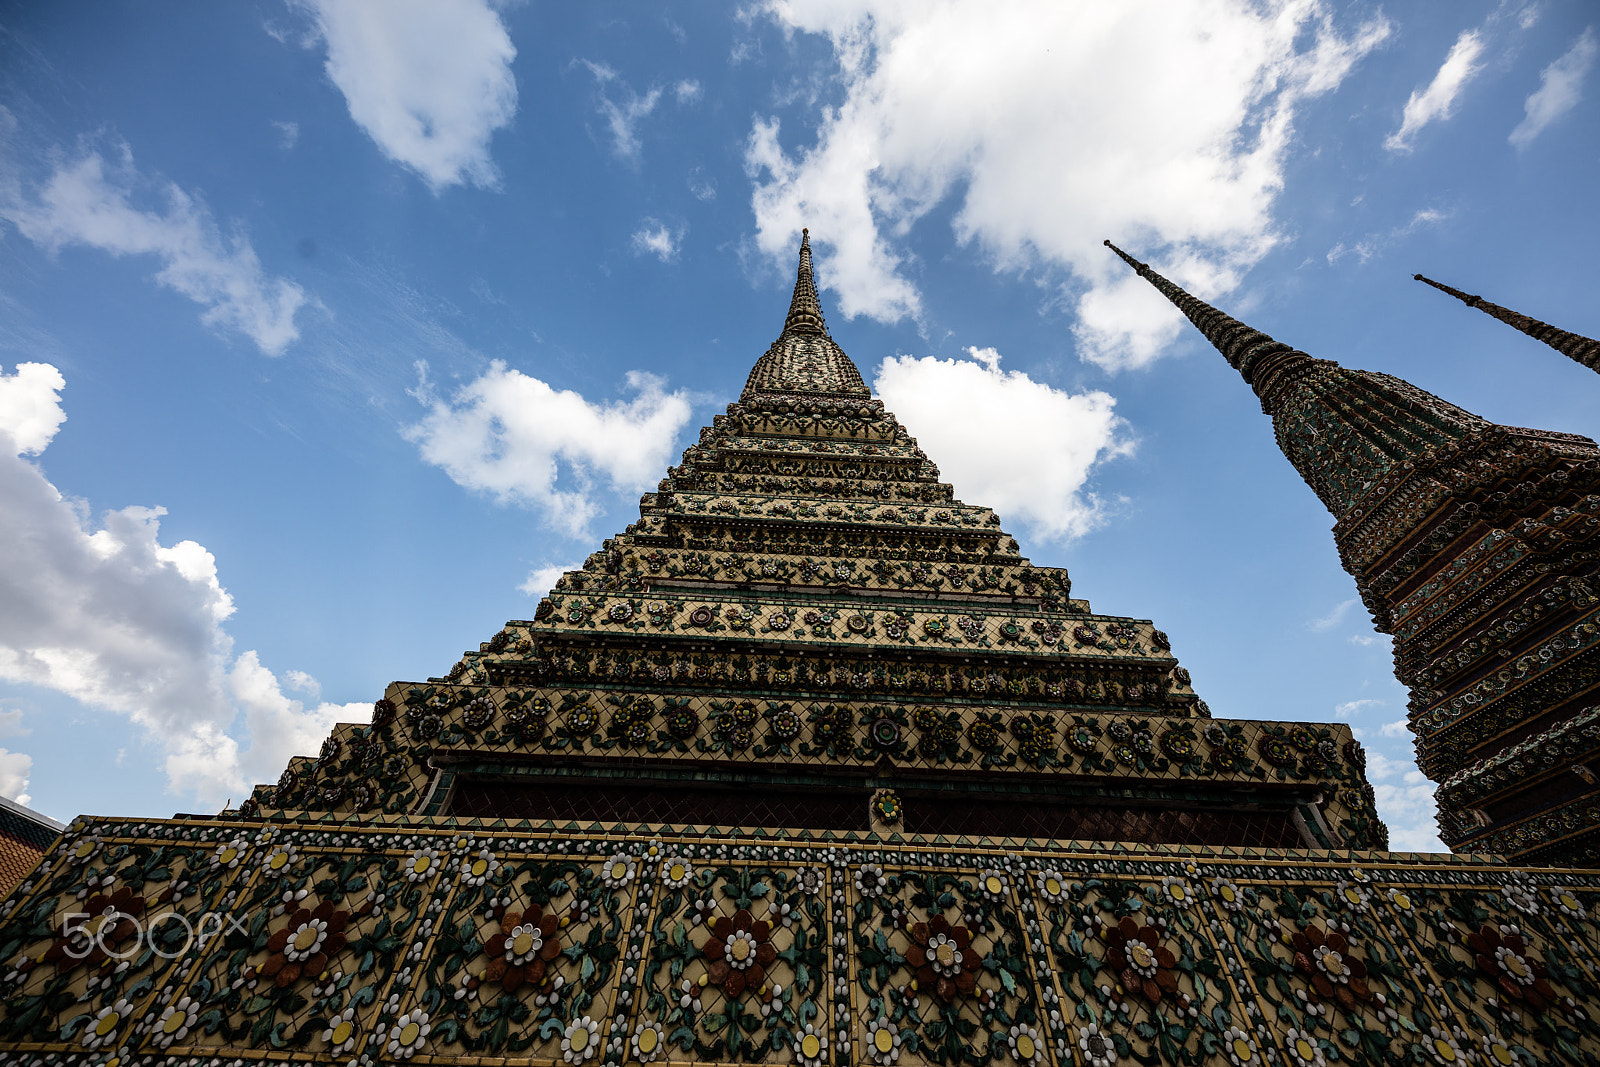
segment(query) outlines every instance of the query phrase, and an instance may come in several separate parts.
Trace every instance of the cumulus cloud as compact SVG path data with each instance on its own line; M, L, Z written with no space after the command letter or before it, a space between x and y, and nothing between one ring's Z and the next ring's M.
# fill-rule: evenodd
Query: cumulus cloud
M300 133L298 122L273 120L271 124L279 135L279 147L285 150L292 149L297 144Z
M169 788L214 803L239 794L248 782L274 779L291 754L314 751L336 715L357 710L326 705L313 709L271 697L276 685L251 651L233 660L233 642L222 626L235 607L220 581L214 555L190 539L167 545L159 539L162 508L132 506L107 512L94 524L84 503L67 499L22 452L20 439L31 432L41 451L49 436L28 426L59 426L64 414L39 420L37 412L0 403L0 457L0 604L0 679L52 689L92 707L127 715L165 749ZM0 788L29 770L25 755L0 755ZM0 378L8 389L22 374Z
M1569 50L1542 70L1540 88L1526 98L1525 115L1509 136L1510 143L1520 150L1525 148L1542 132L1576 105L1581 97L1583 82L1600 51L1593 28L1586 29Z
M21 804L28 805L31 801L28 791L33 761L29 755L0 748L0 794Z
M405 431L407 439L417 444L424 460L442 469L462 487L491 494L500 503L532 507L553 527L569 536L585 536L588 524L602 509L596 480L603 479L613 491L638 491L654 485L668 461L673 444L690 417L691 405L686 393L666 391L663 379L636 370L626 374L626 388L636 395L630 400L594 404L575 391L560 390L495 360L484 374L446 398L436 396L426 380L426 364L419 364L423 382L413 394L429 408L422 420Z
M673 230L663 223L653 218L646 218L630 240L631 247L635 255L653 254L665 264L677 259L684 229Z
M327 50L326 73L344 96L352 119L372 138L384 155L418 174L435 193L457 184L496 189L499 178L489 150L493 134L513 122L519 96L511 67L517 52L498 14L486 0L298 0L310 15Z
M96 151L83 152L73 161L59 163L46 181L30 193L19 180L0 187L0 218L12 223L26 238L53 252L69 246L87 246L115 255L151 255L163 262L155 280L207 308L201 320L210 326L235 330L249 337L264 354L277 355L299 336L294 317L307 298L302 288L291 281L266 275L253 248L241 230L223 233L200 198L168 182L162 191L163 206L155 211L134 206L137 186L155 184L142 180L134 169L130 153L124 147L119 160L109 163Z
M1379 815L1390 828L1390 849L1401 852L1448 852L1437 835L1435 787L1411 761L1390 759L1379 752L1370 752L1368 756L1367 777L1374 787Z
M67 416L60 404L59 393L66 381L52 364L30 362L19 364L14 373L7 375L0 367L0 436L10 440L13 455L38 455L50 442Z
M530 596L541 597L548 593L554 588L556 583L567 571L579 569L582 564L559 564L541 566L530 571L525 581L518 587L520 591Z
M1434 121L1448 119L1453 113L1456 102L1462 90L1482 69L1481 57L1485 47L1484 37L1477 29L1462 32L1429 85L1412 92L1404 108L1401 126L1385 140L1384 147L1395 152L1410 152L1415 138L1420 130Z
M975 0L848 0L836 3L768 0L763 10L787 30L824 35L833 45L841 101L821 110L814 144L786 149L777 118L757 117L744 152L754 185L755 244L776 261L788 261L801 226L810 226L822 281L836 292L842 314L891 321L924 313L903 237L917 222L950 197L960 197L953 224L959 242L978 245L999 270L1066 269L1073 277L1065 289L1077 303L1079 354L1110 369L1145 364L1176 336L1181 318L1101 247L1102 237L1120 237L1204 297L1225 293L1277 240L1273 214L1298 107L1308 98L1331 91L1390 31L1381 17L1341 32L1321 0L1222 0L1206 5L1046 0L995 5Z
M1133 446L1125 424L1114 412L1115 398L1100 391L1072 394L1035 380L1023 372L1002 370L997 349L968 347L969 359L900 356L883 359L873 384L889 411L920 432L919 443L960 497L994 507L1004 520L1023 522L1036 536L1062 541L1083 534L1101 522L1104 509L1101 500L1086 488L1092 470L1106 459L1131 453ZM1017 455L1018 441L1028 441L1026 457Z

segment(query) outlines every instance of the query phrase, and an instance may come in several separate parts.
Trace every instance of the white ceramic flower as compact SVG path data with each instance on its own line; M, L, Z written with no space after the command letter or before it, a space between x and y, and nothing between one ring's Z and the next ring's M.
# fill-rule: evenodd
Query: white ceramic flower
M998 869L989 868L981 871L978 878L977 887L984 898L992 902L999 903L1004 901L1009 883L1004 873Z
M1314 1036L1291 1026L1284 1034L1284 1043L1294 1067L1325 1067L1326 1061L1323 1053Z
M853 879L856 890L865 898L871 899L879 896L887 889L888 878L880 866L872 863L865 863L855 874Z
M1178 877L1163 877L1161 882L1163 894L1168 901L1179 908L1187 908L1192 905L1194 898L1192 887L1186 878Z
M1517 1052L1508 1046L1506 1042L1498 1035L1490 1033L1483 1036L1483 1055L1486 1062L1491 1067L1512 1067L1520 1058Z
M1115 1067L1118 1057L1115 1045L1110 1037L1101 1032L1096 1023L1091 1023L1087 1026L1079 1028L1078 1046L1088 1067Z
M665 1029L653 1020L641 1021L636 1027L630 1042L633 1059L641 1063L650 1063L662 1054L667 1041Z
M1062 904L1066 899L1066 883L1060 871L1053 867L1049 867L1037 873L1035 880L1038 891L1042 897L1053 904Z
M1237 912L1241 910L1245 901L1244 893L1242 889L1230 880L1224 877L1218 876L1212 880L1211 885L1212 893L1225 909L1231 912Z
M600 1049L602 1041L598 1026L590 1016L583 1016L567 1024L561 1044L563 1060L568 1063L582 1063L593 1057Z
M428 1012L420 1010L414 1010L399 1017L388 1033L389 1037L385 1050L390 1057L402 1059L410 1059L425 1046L427 1036L431 1030Z
M617 853L604 863L602 870L602 881L609 888L616 889L624 887L632 881L636 874L637 864L635 859L623 853Z
M328 1028L321 1033L321 1040L328 1045L329 1054L338 1055L350 1051L354 1046L358 1038L355 1021L355 1008L347 1007L344 1011L330 1018Z
M496 873L500 865L498 860L488 848L484 848L475 856L464 858L460 864L460 879L463 884L473 887L481 886Z
M827 1053L827 1039L826 1034L817 1030L813 1024L807 1024L796 1036L793 1047L797 1060L805 1067L819 1067Z
M692 865L687 860L680 858L673 858L663 862L661 866L661 878L664 885L670 889L680 889L687 885L692 878L694 873Z
M871 1059L881 1067L891 1067L899 1058L903 1039L891 1021L881 1016L868 1025L866 1048Z
M415 883L432 877L440 862L440 854L437 849L425 845L416 849L407 860L403 868L407 881Z
M1371 896L1367 888L1360 883L1341 880L1335 886L1335 898L1342 906L1358 913L1365 913L1369 908Z
M152 1040L159 1047L166 1048L186 1037L197 1020L198 1012L197 1005L186 996L165 1008L155 1025Z
M1551 887L1548 892L1551 901L1560 913L1568 918L1580 920L1587 920L1589 916L1587 906L1583 904L1572 890L1559 887Z
M267 878L277 878L288 872L293 862L298 849L293 843L285 843L276 846L269 852L263 860L261 866L262 875Z
M1254 1039L1240 1027L1234 1026L1227 1029L1222 1036L1222 1044L1233 1067L1248 1067L1259 1062L1258 1048Z
M228 842L219 846L211 858L209 866L226 870L236 868L247 856L249 849L247 838L240 834Z
M1007 1039L1008 1045L1012 1058L1020 1064L1031 1065L1044 1057L1044 1047L1035 1028L1019 1024L1011 1027Z
M1455 1067L1468 1061L1455 1036L1437 1026L1429 1026L1429 1036L1422 1041L1423 1048L1435 1062L1443 1067Z
M132 1012L132 1005L125 999L118 999L114 1004L103 1008L93 1017L84 1029L82 1039L84 1045L91 1050L111 1045L116 1039L118 1029L122 1023Z

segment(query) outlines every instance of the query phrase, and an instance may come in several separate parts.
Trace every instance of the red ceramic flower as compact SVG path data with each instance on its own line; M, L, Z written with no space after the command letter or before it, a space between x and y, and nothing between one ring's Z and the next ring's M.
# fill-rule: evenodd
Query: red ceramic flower
M1177 991L1177 977L1173 970L1177 961L1172 952L1160 943L1160 933L1154 926L1141 926L1130 916L1124 916L1117 925L1107 929L1106 938L1108 944L1107 963L1117 973L1124 989L1138 992L1154 1004Z
M768 941L771 931L771 923L753 919L748 910L742 908L731 918L722 915L711 923L712 936L702 950L708 961L708 974L711 981L719 986L729 998L736 998L747 988L759 989L764 983L767 969L776 959L776 950Z
M137 919L145 909L147 901L130 887L125 886L110 894L98 893L89 898L82 910L88 915L80 920L75 920L71 930L57 937L43 957L44 962L53 962L58 973L66 973L84 962L93 967L113 956L125 955L118 947L139 930Z
M907 961L916 971L919 987L933 991L938 998L947 1003L954 1001L959 994L971 995L975 991L976 972L981 968L982 958L972 946L970 932L967 928L950 924L943 915L935 915L929 922L913 924L909 932L913 943L906 952Z
M347 911L336 911L330 901L323 901L314 909L298 908L285 926L272 934L266 946L273 953L262 966L262 973L272 977L279 988L286 988L305 975L314 977L325 971L330 956L342 950L348 944L344 932L350 916Z
M524 983L536 983L543 979L548 965L561 951L558 934L559 920L555 914L546 915L538 904L533 904L524 912L506 912L501 921L500 932L485 943L484 952L492 959L485 972L485 980L498 982L506 992L513 992Z
M1475 954L1477 967L1489 980L1495 982L1506 995L1517 1000L1524 1000L1535 1010L1541 1010L1557 1000L1557 995L1547 980L1547 970L1543 962L1531 956L1524 940L1519 933L1502 933L1492 925L1485 924L1480 931L1467 937L1467 945Z
M1373 995L1367 983L1367 970L1362 960L1354 954L1346 936L1337 931L1328 932L1313 923L1292 935L1295 967L1307 980L1321 998L1334 1000L1347 1011L1354 1010L1357 1002L1372 1001Z

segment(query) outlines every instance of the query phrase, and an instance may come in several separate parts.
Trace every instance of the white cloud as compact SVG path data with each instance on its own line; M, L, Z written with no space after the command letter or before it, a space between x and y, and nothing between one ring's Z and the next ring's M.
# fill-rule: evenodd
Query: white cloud
M1378 752L1368 752L1367 777L1374 787L1379 815L1389 827L1391 851L1444 852L1449 851L1437 836L1436 809L1433 786L1412 762L1390 759Z
M705 171L703 167L697 165L689 176L687 183L689 190L697 199L708 202L715 199L717 195L717 185L714 177Z
M161 508L131 506L105 513L97 526L89 520L86 504L68 499L15 447L0 450L0 603L0 680L49 688L92 707L126 715L165 749L169 787L213 804L240 793L247 782L275 779L292 753L314 753L334 716L359 710L325 705L312 710L273 696L277 685L252 651L231 662L233 642L221 625L235 611L232 599L220 583L214 555L192 540L165 546L159 541ZM29 772L28 756L0 754L0 791Z
M29 755L0 748L0 794L27 806L32 801L27 792L33 761Z
M513 503L533 508L558 530L570 536L585 536L588 523L603 509L596 496L596 479L602 475L614 491L637 491L654 485L668 462L672 445L690 417L690 401L684 392L667 393L662 379L636 370L626 374L626 387L637 395L631 400L596 404L574 391L558 389L495 360L487 371L446 400L434 396L424 377L415 395L429 408L422 421L404 431L407 438L417 444L424 460L439 467L461 486L491 494L502 504Z
M285 150L293 149L298 141L300 131L298 123L291 121L285 121L273 120L271 124L279 134L279 147Z
M642 221L640 229L633 234L630 240L631 247L635 255L651 254L656 256L664 263L669 263L677 258L685 231L682 227L675 231L654 218L647 218Z
M1379 731L1381 735L1385 737L1402 738L1410 736L1410 732L1408 728L1408 720L1400 719L1383 724Z
M1520 150L1525 148L1550 125L1573 108L1581 98L1583 82L1599 51L1592 26L1586 29L1567 52L1543 69L1540 88L1526 98L1525 116L1509 136L1510 143Z
M1018 372L1000 369L1000 354L993 348L967 348L970 359L900 356L883 359L873 383L877 394L905 425L918 428L920 444L961 498L995 508L1003 519L1026 524L1037 537L1066 540L1094 529L1103 517L1103 503L1085 488L1094 466L1110 458L1133 452L1125 423L1114 412L1115 399L1102 391L1070 394ZM1017 454L1018 441L1028 441L1026 456Z
M518 587L520 591L530 596L542 597L551 591L557 582L567 571L579 569L581 564L543 565L530 571L525 581Z
M1379 644L1383 639L1381 635L1361 634L1358 634L1349 636L1349 643L1363 647L1370 647Z
M1077 307L1080 354L1110 369L1142 365L1176 336L1181 318L1100 246L1107 235L1132 245L1205 297L1225 292L1277 239L1272 215L1300 102L1333 89L1390 31L1381 18L1340 33L1321 0L1221 0L1205 5L1047 0L996 5L976 0L767 0L765 11L787 29L825 35L833 46L842 101L821 111L815 145L789 151L780 143L778 120L757 117L746 146L759 248L778 262L789 260L801 226L811 227L822 282L837 292L841 313L891 321L924 314L902 239L917 222L952 195L961 198L953 226L962 244L977 243L998 269L1066 268Z
M344 96L352 118L389 158L416 172L435 193L457 183L496 189L499 179L489 151L493 133L511 124L517 110L518 92L511 66L517 52L495 9L484 0L297 0L314 18L317 33L327 46L326 73Z
M36 455L44 450L53 438L66 416L60 404L59 392L66 382L57 369L50 364L29 362L17 365L15 372L7 375L0 365L0 436L10 439L11 455ZM0 450L7 442L0 441Z
M1338 704L1335 708L1334 714L1336 720L1345 721L1369 708L1385 706L1385 701L1373 698L1363 698Z
M674 94L679 104L688 104L699 100L702 95L702 87L696 80L686 79L678 82L674 87Z
M1446 120L1452 115L1458 96L1467 83L1481 71L1483 65L1480 61L1485 45L1481 31L1469 30L1461 33L1445 60L1428 86L1412 92L1404 108L1401 126L1385 140L1384 146L1391 151L1404 152L1412 150L1415 136L1424 127L1435 120Z
M1326 616L1313 620L1307 624L1308 628L1317 632L1325 632L1339 625L1348 614L1351 609L1360 603L1359 598L1352 598L1337 604Z
M1424 226L1441 224L1452 216L1449 212L1431 207L1417 210L1408 221L1385 232L1370 233L1352 244L1338 242L1326 255L1327 262L1331 265L1350 255L1355 255L1361 264L1365 264L1385 251L1398 240L1411 235Z
M619 104L601 91L599 107L612 139L614 151L622 159L633 162L638 160L642 146L638 128L641 122L653 112L662 95L661 88L652 88L642 97L621 83L616 71L608 66L585 60L585 64L601 86L616 80L627 97Z
M52 251L80 244L116 255L153 255L163 262L157 281L207 308L201 320L208 325L236 330L250 338L265 354L276 355L299 336L294 317L307 298L301 287L285 279L266 276L251 244L240 230L224 235L200 198L168 183L164 189L165 210L140 210L130 202L140 181L126 147L118 164L110 167L98 152L86 152L73 162L61 163L31 198L17 181L0 187L0 215L33 242Z
M292 669L284 673L283 686L289 689L307 694L313 701L320 696L320 684L314 677L303 671Z

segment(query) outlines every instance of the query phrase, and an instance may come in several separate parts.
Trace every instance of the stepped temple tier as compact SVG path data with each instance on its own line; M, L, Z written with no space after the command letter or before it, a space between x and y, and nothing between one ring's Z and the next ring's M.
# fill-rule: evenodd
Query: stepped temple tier
M366 724L347 724L232 811L162 820L79 818L0 908L0 1056L8 1064L792 1064L802 1067L1123 1067L1127 1065L1600 1064L1600 871L1512 868L1496 856L1391 853L1348 726L1213 718L1163 632L1144 618L1094 612L1061 569L1032 565L992 510L960 501L827 332L805 239L783 331L752 369L743 392L640 502L640 518L562 579L528 619L511 621L437 677L391 684ZM1476 535L1486 557L1518 544L1493 571L1537 590L1510 641L1520 685L1525 631L1572 607L1575 570L1529 570L1592 534L1592 509L1553 490L1589 477L1581 439L1496 428L1394 380L1314 361L1189 301L1270 407L1323 419L1305 441L1283 420L1279 440L1341 519L1340 539L1373 606L1437 639L1460 596L1413 592L1414 581L1446 583L1429 561L1477 527L1391 546L1360 520L1377 485L1398 501L1427 498L1390 468L1445 440L1471 450L1462 478L1527 455L1528 473L1489 490L1479 509L1547 508L1538 530ZM1499 690L1422 730L1430 769L1478 766L1480 709L1507 706ZM1526 710L1530 731L1565 730L1563 753L1592 743L1587 720ZM1485 812L1505 793L1567 780L1526 756ZM1473 587L1473 599L1505 600L1492 578ZM1344 473L1318 449L1349 451Z
M1593 865L1600 861L1600 783L1590 765L1600 763L1600 453L1586 437L1496 425L1390 375L1352 370L1289 348L1191 296L1108 242L1108 246L1175 303L1258 394L1285 455L1335 516L1334 536L1341 556L1380 632L1392 635L1397 678L1411 690L1409 717L1421 770L1438 783L1440 837L1457 850L1502 853L1521 863Z

